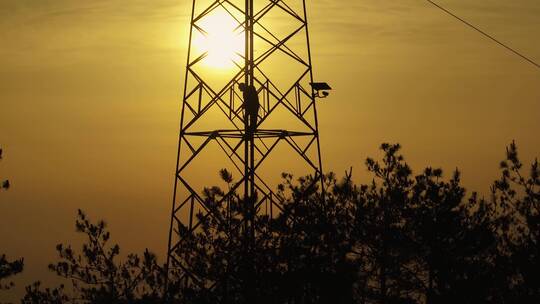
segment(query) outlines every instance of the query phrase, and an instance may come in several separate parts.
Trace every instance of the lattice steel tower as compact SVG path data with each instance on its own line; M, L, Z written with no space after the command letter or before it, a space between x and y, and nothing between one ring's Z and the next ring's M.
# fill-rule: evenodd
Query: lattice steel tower
M265 212L269 214L279 211L282 200L273 190L272 179L279 179L279 171L302 170L322 181L322 171L316 103L316 98L327 97L330 87L324 83L314 83L305 0L193 0L191 16L187 62L181 112L178 154L169 237L167 264L169 269L188 269L180 257L175 254L176 250L183 242L179 229L195 232L198 226L195 214L200 212L206 216L212 216L200 194L203 187L217 183L217 169L230 168L238 178L228 190L242 195L253 212ZM218 51L225 53L235 50L226 63L216 61L216 44L205 40L217 39ZM235 35L227 41L220 30L231 25ZM212 37L212 31L217 29L219 37ZM234 43L240 43L241 49L234 50ZM216 182L210 179L216 175Z

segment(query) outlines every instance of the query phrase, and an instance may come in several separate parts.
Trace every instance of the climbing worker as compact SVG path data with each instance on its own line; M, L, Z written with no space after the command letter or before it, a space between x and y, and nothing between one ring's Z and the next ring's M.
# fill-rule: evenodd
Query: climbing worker
M252 134L256 131L257 125L258 112L260 105L257 91L254 86L248 86L244 83L240 83L239 88L243 93L244 102L245 110L245 119L248 124L247 130Z

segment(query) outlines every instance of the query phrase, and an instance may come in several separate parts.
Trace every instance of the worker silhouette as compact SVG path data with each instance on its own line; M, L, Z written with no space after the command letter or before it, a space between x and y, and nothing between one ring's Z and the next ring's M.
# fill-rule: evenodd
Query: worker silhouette
M260 105L257 91L254 86L248 86L244 83L240 83L239 88L243 93L244 104L245 110L245 121L248 125L247 127L247 131L252 134L256 131L257 125L258 112Z

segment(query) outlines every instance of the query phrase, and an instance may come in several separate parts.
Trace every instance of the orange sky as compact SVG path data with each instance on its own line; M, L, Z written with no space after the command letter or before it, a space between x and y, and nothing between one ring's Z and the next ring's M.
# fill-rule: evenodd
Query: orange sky
M78 1L56 0L5 0L0 2L0 139L5 158L0 164L0 177L11 179L13 188L0 195L0 249L11 257L24 256L27 269L18 281L20 289L32 279L51 280L45 265L54 259L54 244L75 239L74 220L77 208L85 209L92 218L105 218L125 252L150 248L161 254L165 252L176 152L181 86L185 61L190 1L166 0L114 0ZM330 98L319 103L319 119L325 169L341 173L350 166L354 166L358 182L368 181L362 165L367 156L377 156L377 146L383 142L400 142L407 159L417 170L426 165L441 166L448 171L460 167L466 187L485 193L491 181L497 177L497 164L504 156L504 146L515 138L526 162L540 155L540 70L478 34L421 0L385 1L369 0L339 1L308 1L315 74L317 79L330 82L334 89ZM439 0L447 7L535 60L540 62L540 2L533 0L504 1L500 0Z

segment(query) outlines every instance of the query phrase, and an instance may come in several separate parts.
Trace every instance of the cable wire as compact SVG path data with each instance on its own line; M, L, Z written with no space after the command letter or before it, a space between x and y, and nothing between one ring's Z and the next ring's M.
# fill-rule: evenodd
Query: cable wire
M540 65L528 57L524 55L487 33L472 24L460 17L456 15L447 9L436 3L431 0L425 0L447 14L460 21L466 25L471 28L493 41L521 58L535 66L535 67L540 69Z

